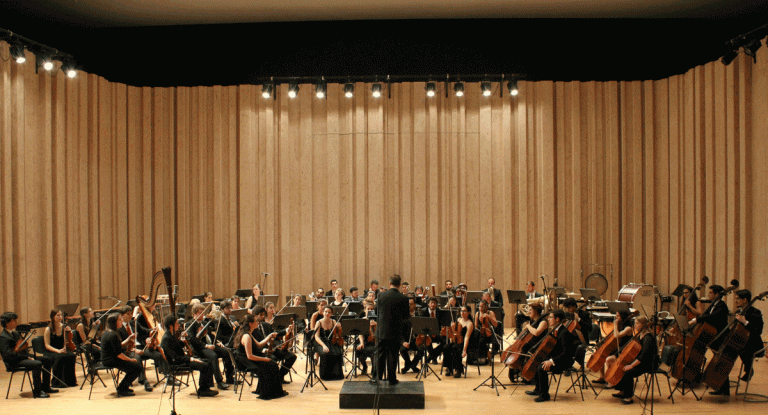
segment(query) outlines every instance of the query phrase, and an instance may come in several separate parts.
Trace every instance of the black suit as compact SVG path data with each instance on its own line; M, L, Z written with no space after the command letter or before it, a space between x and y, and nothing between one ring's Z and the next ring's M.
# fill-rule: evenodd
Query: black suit
M169 364L175 366L182 365L186 365L199 372L200 390L210 390L213 385L213 372L209 363L193 362L190 357L185 354L184 344L171 333L171 331L167 331L162 337L160 345L164 352Z
M51 371L53 362L51 358L44 356L37 356L36 360L32 360L28 349L22 352L14 352L13 350L21 337L20 333L14 331L10 332L4 329L0 333L0 353L7 369L23 368L32 370L31 374L33 382L33 392L37 397L41 390L47 391L51 389L50 387Z
M385 366L387 370L389 383L397 383L397 373L398 353L407 333L403 332L409 317L408 298L393 287L378 296L376 308L377 320L376 338L379 340L377 352L378 361L377 376L382 380Z
M728 326L728 317L729 311L727 306L724 301L720 299L713 302L702 315L697 318L697 323L707 323L714 327L718 334ZM716 341L712 342L708 346L714 350L717 350L725 337L726 336L719 336Z
M743 371L744 374L743 379L751 379L751 373L754 360L754 353L763 348L763 343L761 337L764 323L761 311L756 308L750 308L746 311L745 316L747 323L745 327L749 332L749 337L745 346L740 350L738 354L744 366ZM718 392L728 392L730 391L728 378L727 378ZM726 333L723 337L727 337ZM742 324L739 322L736 324Z
M552 360L555 364L549 369L553 373L561 373L572 366L574 362L574 357L576 350L576 342L578 341L573 334L568 331L562 324L557 330L557 342L550 354L548 360ZM548 371L544 370L542 364L538 369L534 378L536 385L536 391L540 392L542 396L548 396Z

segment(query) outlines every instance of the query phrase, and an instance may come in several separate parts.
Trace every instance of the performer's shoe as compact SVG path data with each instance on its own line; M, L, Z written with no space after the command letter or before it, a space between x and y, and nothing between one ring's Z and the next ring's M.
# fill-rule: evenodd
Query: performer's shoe
M619 392L620 393L615 393L611 395L616 398L623 399L624 397L623 393Z
M50 395L50 394L57 393L60 391L57 389L49 388L47 389L43 389L43 391Z
M390 380L389 383L390 386L394 386L398 384L399 384L399 380L395 379L394 380Z
M525 391L525 394L531 396L539 396L540 394L540 392L536 390L528 390L530 391Z
M628 405L633 403L633 399L631 398L622 398L621 402L625 405Z
M41 390L41 391L33 393L34 398L49 398L49 396L46 392Z
M227 390L229 389L229 385L225 383L221 382L217 382L217 388L221 390Z
M550 399L550 395L548 394L543 394L541 395L540 395L533 400L536 402L542 402L549 401Z
M118 390L117 392L118 396L135 396L135 394L132 390L128 389L124 389L126 390Z
M596 384L605 384L607 383L605 379L597 379L592 381L591 382L591 383Z
M153 391L153 387L148 381L144 383L144 388L146 392L151 392Z
M212 397L218 395L219 393L218 391L210 389L207 389L203 390L199 390L198 392L198 396L203 397Z
M453 376L453 371L452 369L448 369L447 371L446 369L446 376L451 377L449 376Z
M730 396L730 390L726 390L724 391L711 391L710 393L711 395L726 396Z
M747 375L746 372L740 379L745 382L749 382L754 374L754 370L752 367Z

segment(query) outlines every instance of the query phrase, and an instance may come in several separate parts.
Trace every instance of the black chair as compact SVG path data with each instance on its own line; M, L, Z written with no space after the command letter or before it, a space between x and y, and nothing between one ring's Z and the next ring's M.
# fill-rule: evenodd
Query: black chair
M118 379L120 375L120 370L104 366L101 362L94 361L89 353L84 353L83 355L86 360L86 376L80 388L82 390L87 381L90 385L89 396L90 401L92 394L93 386L97 377L102 384L106 389L106 385L103 381L99 373L100 371L104 371L110 374L118 399L121 395L117 393L118 385Z
M557 377L557 386L555 392L553 396L553 402L556 401L560 386L562 377L565 371L558 372L550 371L549 377L548 390L552 383ZM573 374L573 368L566 370L569 372L572 383L574 383ZM582 401L583 399L583 393L582 395ZM575 394L575 389L574 392Z
M233 365L235 372L235 381L234 392L237 393L238 387L240 385L240 391L238 401L240 401L242 397L242 394L246 384L251 387L253 383L253 379L257 377L254 371L246 368L237 361L231 349L227 349L228 353ZM250 374L250 380L246 379L248 374Z
M196 394L199 398L198 388L194 376L194 370L189 366L184 364L174 365L168 364L168 370L169 372L166 377L166 381L163 390L163 394L169 384L172 386L171 394L174 394L181 390L182 385L187 387L189 384L189 380L191 377ZM181 382L181 377L186 376L186 380Z
M746 385L743 393L739 393L738 389L742 381L741 378L743 376L744 366L743 361L741 366L737 380L736 389L736 395L743 395L744 397L743 401L751 403L763 403L768 402L768 396L760 394L753 393L749 393L748 390L752 376L747 376L748 380L744 382ZM753 367L755 362L760 358L766 356L766 342L763 342L763 348L754 353L753 358Z
M11 374L8 386L7 394L6 395L6 399L8 399L11 386L14 374L19 373L23 373L22 378L22 382L20 392L23 392L23 387L25 378L28 379L30 385L30 389L33 389L33 385L30 373L34 370L30 368L21 367L9 368L8 365L5 365L7 372Z

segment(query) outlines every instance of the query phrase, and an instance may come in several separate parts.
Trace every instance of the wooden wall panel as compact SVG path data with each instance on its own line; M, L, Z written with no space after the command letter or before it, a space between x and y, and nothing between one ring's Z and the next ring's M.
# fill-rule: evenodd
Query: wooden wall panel
M741 56L727 68L715 61L669 79L639 82L519 82L520 96L481 96L479 84L468 83L463 99L446 92L442 83L435 98L426 98L423 83L394 83L379 100L370 97L370 84L356 83L354 99L345 98L342 85L329 85L327 99L317 100L308 84L291 100L284 84L278 87L275 99L263 99L255 86L153 88L126 87L83 72L75 80L34 73L33 67L0 61L0 269L7 287L0 295L3 308L17 310L24 320L46 319L50 306L71 301L101 309L112 304L97 298L111 294L124 301L146 291L153 272L170 265L179 278L182 299L209 290L222 297L268 278L266 291L283 295L327 286L336 277L345 289L398 273L413 285L435 283L441 292L446 278L481 290L493 276L499 289L521 289L529 279L541 286L539 275L575 291L589 273L600 272L609 277L608 299L628 282L655 284L665 293L705 275L721 285L736 277L756 291L765 290L768 240L766 141L768 100L763 92L768 84L768 51L760 49L757 64Z

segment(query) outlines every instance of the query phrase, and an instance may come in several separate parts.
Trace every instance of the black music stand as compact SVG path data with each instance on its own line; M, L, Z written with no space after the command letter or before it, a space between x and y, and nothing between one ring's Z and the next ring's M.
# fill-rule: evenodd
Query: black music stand
M200 301L200 303L204 303L205 301L205 294L200 294L202 295L196 295L191 297L191 301L192 300L196 299Z
M354 318L342 318L341 322L342 332L342 336L346 338L351 335L355 340L362 334L370 331L370 321L366 319ZM350 342L352 346L353 351L352 370L348 373L347 378L352 381L352 377L357 377L357 366L358 360L357 353L357 349L354 345L354 341Z
M276 305L277 305L279 296L277 295L260 295L258 302L257 300L257 305L259 305L263 306L269 302L271 302Z
M363 310L364 308L362 302L349 302L348 311L350 313L354 313L355 315L359 315Z
M688 324L687 315L682 315L675 313L674 315L680 330L684 337L684 339L693 335L691 328ZM683 376L678 381L675 388L673 389L668 398L674 401L673 396L674 392L680 388L681 396L686 396L686 385L688 382L685 378L685 366L683 369ZM697 401L703 399L703 394L700 398L696 393L692 386L689 385L689 392L693 394ZM682 358L683 362L687 362L685 343L678 353L684 353Z
M296 307L284 307L282 310L280 315L289 315L294 318L294 322L307 319L307 306L298 306ZM300 352L305 353L297 347L298 333L296 330L297 325L294 325L294 330L295 340L291 348L293 353Z
M410 319L414 333L420 333L425 336L439 335L440 329L437 318L425 317L411 317ZM427 351L426 341L422 345L423 352L421 369L416 380L420 382L422 378L429 376L430 372L441 381L441 379L429 364L429 357Z
M235 292L234 296L238 297L241 299L246 299L251 296L253 292L251 288L248 288L244 289L239 289Z
M76 315L78 309L79 303L72 303L70 304L62 304L58 305L55 309L60 310L63 316L62 323L66 325L65 319L72 316Z
M520 304L527 304L527 299L526 292L522 290L507 290L508 302L515 305L516 309L515 315L520 314L519 307ZM516 325L507 337L507 339L517 332L517 328Z
M482 298L484 292L482 291L467 291L465 300L465 304L461 304L464 305L475 304L475 308Z
M309 372L300 392L302 394L304 390L308 385L311 389L319 382L327 392L328 389L319 377L316 372L316 363L314 350L308 350L306 354L307 358L309 362Z
M583 298L590 302L594 303L602 300L599 294L596 289L590 288L579 288L580 292Z

